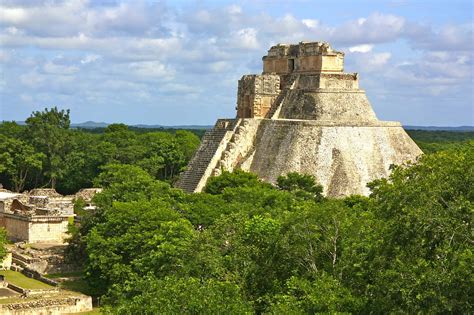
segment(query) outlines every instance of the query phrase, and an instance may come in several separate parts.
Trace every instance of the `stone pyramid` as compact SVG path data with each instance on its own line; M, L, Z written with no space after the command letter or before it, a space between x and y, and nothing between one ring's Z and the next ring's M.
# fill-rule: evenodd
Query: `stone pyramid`
M238 81L237 106L237 117L233 119L218 119L213 129L206 132L199 148L175 186L189 192L201 192L210 176L217 176L224 170L231 171L238 168L255 173L263 180L274 183L279 176L291 172L296 172L314 175L327 196L340 197L354 194L369 195L367 183L375 179L388 176L391 164L401 164L409 160L414 161L422 152L404 130L399 122L378 120L364 91L358 87L358 73L347 73L343 71L344 53L333 50L326 42L301 42L295 45L274 45L263 58L263 73L259 75L245 75Z

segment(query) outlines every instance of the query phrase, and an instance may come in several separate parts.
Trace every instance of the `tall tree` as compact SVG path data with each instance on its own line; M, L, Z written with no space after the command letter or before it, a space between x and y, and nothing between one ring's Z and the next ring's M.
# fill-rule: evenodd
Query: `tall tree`
M55 188L57 179L61 177L63 169L62 165L67 152L67 144L68 130L70 126L70 110L60 110L56 107L34 112L26 121L28 135L33 145L41 152L45 154L46 162L45 174L52 188Z
M0 134L0 159L0 173L3 173L7 174L13 186L14 191L19 192L23 190L28 177L31 176L31 172L40 171L42 166L42 161L45 156L41 153L36 152L32 146L21 140L4 136Z

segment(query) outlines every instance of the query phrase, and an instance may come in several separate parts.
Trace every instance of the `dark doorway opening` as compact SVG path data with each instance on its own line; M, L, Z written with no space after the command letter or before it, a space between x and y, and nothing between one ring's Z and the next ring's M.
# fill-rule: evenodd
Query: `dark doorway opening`
M294 59L288 59L288 71L291 72L294 70Z

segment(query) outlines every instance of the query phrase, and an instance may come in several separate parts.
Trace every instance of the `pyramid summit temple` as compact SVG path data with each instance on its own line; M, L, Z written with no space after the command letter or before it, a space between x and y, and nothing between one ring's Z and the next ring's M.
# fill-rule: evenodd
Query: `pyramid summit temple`
M378 120L364 91L359 88L358 73L344 73L344 53L333 50L329 44L324 42L302 42L294 45L280 44L273 46L263 58L263 74L244 75L238 82L236 119L218 119L214 127L206 132L199 148L175 186L189 192L201 192L210 177L219 175L223 170L241 169L257 174L262 180L275 183L278 176L293 172L313 175L324 188L325 196L340 197L354 194L369 195L367 183L376 179L389 176L391 164L402 164L408 161L415 161L422 152L404 130L399 122Z

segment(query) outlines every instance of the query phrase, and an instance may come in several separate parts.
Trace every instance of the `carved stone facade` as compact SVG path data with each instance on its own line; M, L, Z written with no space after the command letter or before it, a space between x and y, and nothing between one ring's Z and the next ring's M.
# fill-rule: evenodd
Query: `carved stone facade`
M271 47L267 55L263 57L263 73L276 73L280 75L299 72L299 73L308 72L343 72L344 53L333 50L327 43L321 42L302 42L296 45L281 44Z
M259 75L244 75L239 82L237 97L237 119L220 119L216 125L204 135L201 145L176 185L189 192L200 192L210 176L218 175L224 170L231 171L238 168L255 173L266 182L275 183L278 176L293 172L297 172L314 175L318 182L323 185L325 195L336 197L358 194L369 195L367 183L378 178L389 176L391 164L401 164L409 160L415 161L422 152L406 133L398 122L380 121L375 114L364 90L359 88L358 73L343 73L344 53L333 50L326 42L302 42L295 45L274 45L263 58L263 73Z
M241 78L238 83L237 106L237 118L262 118L266 116L276 98L280 93L280 76L272 74L264 74L262 75L246 75Z

